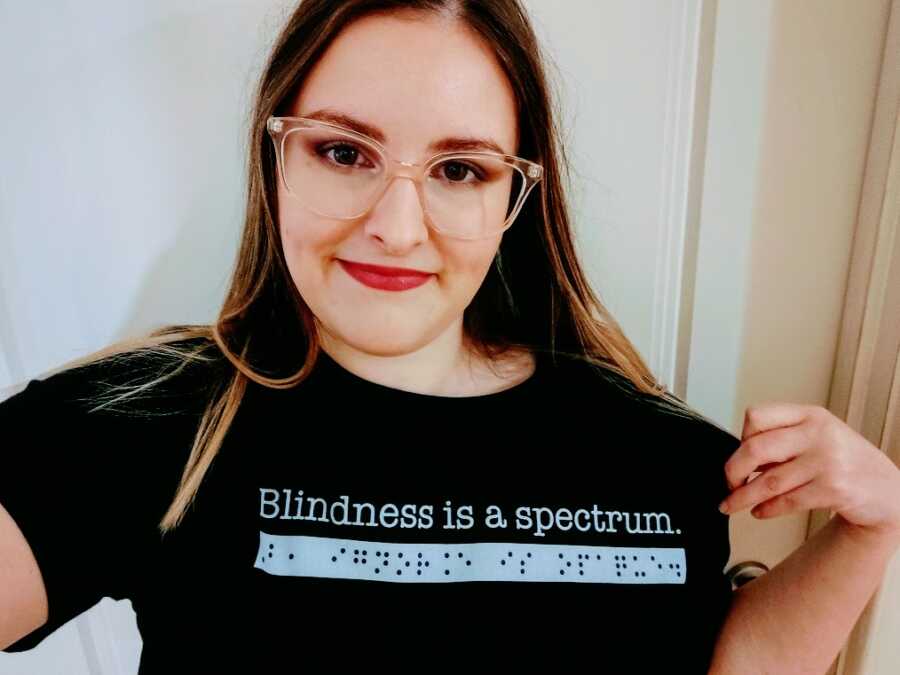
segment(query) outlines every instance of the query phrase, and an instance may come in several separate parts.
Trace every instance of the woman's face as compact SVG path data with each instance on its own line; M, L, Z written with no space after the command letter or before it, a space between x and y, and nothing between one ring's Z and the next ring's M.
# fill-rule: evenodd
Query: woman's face
M402 178L393 181L368 213L353 221L325 218L305 209L278 181L278 216L285 257L295 285L317 319L324 341L337 340L353 349L375 355L388 356L412 352L440 338L452 344L462 333L462 316L488 271L503 234L480 240L452 239L429 229L414 182ZM288 115L299 116L325 108L349 115L383 131L386 153L399 160L422 164L433 154L425 151L431 142L448 137L492 138L507 154L516 154L518 140L513 93L507 78L487 46L460 24L418 14L414 19L382 16L367 16L346 27L334 40L307 77ZM366 286L346 270L340 260L433 272L424 284L400 292Z

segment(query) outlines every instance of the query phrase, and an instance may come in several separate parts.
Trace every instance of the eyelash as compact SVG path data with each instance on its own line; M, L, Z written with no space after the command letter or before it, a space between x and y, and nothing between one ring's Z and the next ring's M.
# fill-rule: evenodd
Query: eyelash
M325 157L327 153L338 148L349 148L355 151L361 156L365 157L363 150L353 144L341 141L343 142L332 142L321 144L315 147L316 155ZM479 182L484 180L483 173L479 170L477 166L465 162L453 160L440 163L439 167L456 164L464 167L475 177L475 181L449 181L453 183ZM336 166L348 167L356 165L349 165L341 164L329 159Z

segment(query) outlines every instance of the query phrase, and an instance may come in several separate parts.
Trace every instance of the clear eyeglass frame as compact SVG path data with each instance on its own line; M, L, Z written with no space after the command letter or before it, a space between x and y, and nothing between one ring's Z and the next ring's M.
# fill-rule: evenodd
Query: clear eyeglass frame
M267 130L275 149L278 168L284 188L294 198L302 201L290 188L284 175L284 141L291 129L315 127L335 130L368 147L381 158L386 169L383 173L382 184L374 193L370 203L358 213L350 216L336 216L317 211L304 203L304 207L324 217L349 220L364 216L379 201L394 178L400 177L413 180L423 209L428 216L426 220L429 227L442 235L458 239L475 240L493 237L510 228L522 207L527 196L543 176L543 165L512 155L490 152L444 152L436 154L423 164L401 161L393 158L382 144L369 136L343 126L312 118L281 116L270 116L267 120ZM464 236L441 228L428 213L424 193L424 181L430 169L441 161L474 159L487 158L501 161L516 170L522 177L520 193L510 209L509 214L499 228L480 236Z

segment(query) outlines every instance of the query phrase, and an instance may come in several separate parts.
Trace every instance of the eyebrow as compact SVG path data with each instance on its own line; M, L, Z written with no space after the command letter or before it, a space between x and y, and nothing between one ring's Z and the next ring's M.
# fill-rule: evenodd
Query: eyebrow
M383 145L386 144L386 136L382 130L373 125L331 108L323 108L298 116L318 120L340 125L371 137ZM452 152L489 151L503 154L508 154L495 140L488 138L466 137L445 137L429 144L428 151L433 153Z

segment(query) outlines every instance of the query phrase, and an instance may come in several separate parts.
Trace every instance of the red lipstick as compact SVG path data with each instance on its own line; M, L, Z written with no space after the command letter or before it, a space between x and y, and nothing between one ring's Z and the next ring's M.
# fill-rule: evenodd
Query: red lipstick
M396 291L407 290L422 285L434 275L420 270L392 267L388 267L354 262L338 259L342 267L354 278L367 286L383 290Z

